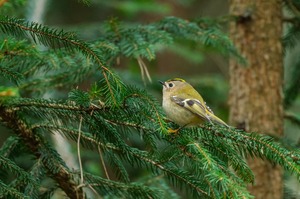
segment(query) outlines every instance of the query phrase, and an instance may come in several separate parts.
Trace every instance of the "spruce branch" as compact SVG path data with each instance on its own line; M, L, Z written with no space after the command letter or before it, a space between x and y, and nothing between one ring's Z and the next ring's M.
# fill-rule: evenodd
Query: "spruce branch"
M39 133L59 132L66 137L83 146L96 151L100 148L107 160L115 159L115 161L107 161L117 168L121 181L130 182L127 172L122 163L124 161L132 165L150 169L156 173L161 173L169 179L172 184L186 187L196 195L208 198L216 198L223 197L221 190L227 193L229 197L240 197L247 198L251 197L246 190L246 183L251 182L253 178L252 172L243 160L244 156L250 155L267 159L299 175L300 171L298 164L299 160L299 155L280 146L268 137L254 134L250 134L234 129L229 129L207 124L200 128L191 129L187 128L181 129L180 135L174 136L163 133L162 128L167 128L160 109L153 99L135 88L125 87L124 92L120 97L120 107L112 107L104 105L99 106L92 106L85 92L74 91L67 102L51 100L35 100L19 98L6 102L4 108L13 112L19 112L26 115L27 113L37 119L46 118L59 118L65 122L61 123L46 119L32 125L25 126L30 132L34 132L38 138ZM150 152L132 147L127 144L121 134L126 129L141 130L152 139L155 135L169 146L171 150ZM40 154L48 154L42 160L45 165L49 165L55 160L47 157L56 157L55 153L51 151L49 146ZM76 188L84 187L96 182L87 183L85 178L83 183ZM55 168L48 168L52 173L56 173L59 169ZM78 128L78 121L82 117L82 127ZM234 171L228 170L231 165ZM186 164L181 168L182 161ZM39 143L44 147L46 143ZM101 134L97 129L101 128ZM92 189L98 190L90 185ZM1 119L6 121L5 117ZM155 144L151 148L155 148Z
M2 77L5 77L11 81L12 81L16 84L19 84L20 80L23 79L23 75L8 67L4 66L1 63L0 66L0 74L4 76Z
M103 195L107 195L120 197L131 198L139 198L137 199L150 198L157 199L162 198L161 191L157 189L152 187L146 186L140 183L126 183L118 182L107 179L102 178L85 172L84 176L86 180L86 182L85 186L89 187L93 187L96 190Z
M122 107L118 108L89 106L85 103L87 99L82 101L76 98L85 99L85 94L74 95L69 102L60 102L52 100L35 100L35 102L27 99L16 99L6 103L10 110L23 112L35 110L39 114L38 116L44 118L45 114L49 114L53 117L58 117L54 115L69 115L71 111L73 115L78 115L82 117L85 125L90 126L89 130L85 128L81 131L77 128L70 126L67 121L62 125L58 123L57 124L45 123L35 124L31 126L30 130L36 132L39 130L50 133L52 129L62 134L68 138L79 144L78 139L80 133L80 145L97 151L99 147L105 156L110 157L107 154L111 153L111 158L118 157L122 160L128 162L133 165L145 166L161 172L170 179L173 184L183 184L190 188L197 195L217 198L221 196L218 187L225 191L233 197L250 197L245 188L246 183L253 180L253 175L251 171L243 160L244 155L250 155L265 158L277 164L281 165L286 169L299 175L300 171L297 161L298 154L287 150L274 142L268 137L247 133L233 129L229 129L216 126L206 125L201 128L192 129L182 129L181 135L174 137L167 134L160 134L160 138L173 147L173 159L166 155L167 159L156 158L158 153L152 153L130 147L124 141L120 135L120 129L124 129L124 127L133 128L137 130L142 130L147 134L155 134L161 132L161 129L156 129L155 124L159 128L166 127L159 109L154 101L133 89L123 96ZM178 160L180 162L184 160L189 163L187 166L193 166L195 171L194 176L185 169L179 169ZM126 171L117 159L113 164L119 168L120 174L124 180L128 179ZM241 179L237 177L235 173L227 169L230 164L237 174ZM78 117L70 118L70 124L74 121L78 121ZM139 111L142 106L145 109L138 115L136 111ZM96 132L100 125L102 130L100 134ZM136 120L132 113L137 114ZM118 120L116 117L116 112L118 115ZM152 125L147 125L149 121ZM151 109L148 113L148 108Z
M166 126L160 110L158 109L156 104L155 101L147 96L143 95L142 94L133 92L132 94L126 96L123 101L123 107L126 107L126 102L131 98L138 98L143 100L146 101L147 104L149 104L152 110L153 111L154 111L156 117L154 118L152 118L148 117L148 119L155 123L156 119L159 125L159 129L164 133L168 131L166 130L165 126ZM130 125L134 126L136 124L128 124L126 125Z
M25 37L30 36L35 43L40 43L47 46L54 48L60 48L65 47L67 50L72 51L76 49L84 54L88 58L92 58L97 64L101 68L102 74L109 89L111 97L114 103L114 106L118 104L116 100L115 95L111 86L111 78L117 82L119 81L116 75L106 66L105 62L98 53L91 45L76 38L74 33L68 32L61 30L59 31L55 29L47 27L37 23L30 23L20 19L11 18L2 16L0 19L0 30L7 34L11 34L18 37Z
M3 192L3 195L0 195L0 197L1 197L5 198L3 197L8 196L18 199L29 199L29 197L15 189L16 188L13 188L7 185L0 180L0 190L2 194Z
M227 35L223 33L219 27L213 26L204 19L204 20L196 22L186 20L175 17L167 17L162 20L156 23L157 27L171 34L173 38L182 38L197 42L201 45L215 49L225 55L233 55L239 61L244 64L246 64L246 60L239 53Z
M18 144L19 144L20 140L19 138L15 136L12 136L10 137L5 141L0 149L0 156L7 157L8 157Z
M299 167L300 154L296 151L291 151L285 148L278 143L274 142L272 138L262 135L255 133L247 133L240 130L234 129L226 129L214 126L208 125L204 127L208 132L215 134L215 138L220 138L229 143L238 151L242 154L246 155L255 156L266 159L274 163L283 166L287 170L300 176L300 165Z
M201 188L201 182L197 179L192 176L192 174L189 174L185 172L184 171L170 165L167 165L161 164L157 161L147 156L146 153L141 153L137 151L139 150L130 150L129 153L135 157L145 162L162 171L167 175L165 176L169 176L171 181L174 180L173 183L176 184L174 181L178 180L182 182L183 182L194 190L196 191L197 195L201 195L210 198L209 194ZM115 150L120 150L116 148L115 148Z
M16 99L9 101L6 102L6 106L12 107L13 109L18 110L22 109L23 108L29 108L50 109L54 109L70 111L74 111L78 112L89 113L95 110L100 110L107 111L109 107L99 106L93 106L85 107L79 106L71 102L66 102L51 100L40 99L20 98L21 99Z
M220 193L215 187L221 187L223 191L230 195L234 198L250 198L249 194L246 190L245 182L249 182L249 179L246 179L242 174L241 176L244 181L237 177L236 174L228 169L227 161L231 161L231 159L225 160L224 155L220 156L215 156L217 155L211 151L214 150L220 150L217 143L215 146L212 142L211 147L207 147L206 138L199 138L187 136L183 136L177 140L173 138L167 136L166 138L170 143L180 149L181 153L180 157L181 156L185 156L188 158L187 162L192 162L192 166L197 168L194 175L199 176L199 178L203 178L209 187L210 192L215 198L224 197ZM225 156L231 156L227 149L223 149ZM253 180L253 175L251 171L250 170L251 175ZM240 174L239 170L235 171ZM245 169L243 168L239 168L240 170ZM239 160L242 161L241 156Z
M49 152L45 146L44 141L37 135L32 130L27 124L27 123L20 118L15 110L1 105L0 108L0 114L3 120L7 126L14 130L17 135L20 136L26 145L32 152L35 155L36 159L40 159L45 152ZM59 185L64 192L71 198L77 198L77 193L82 196L82 190L76 190L77 185L72 179L71 174L65 166L58 162L56 158L51 158L51 160L47 157L48 158L42 158L42 162L46 169ZM50 165L47 161L52 161L51 162ZM55 167L55 170L52 169Z
M144 164L149 165L162 171L168 176L172 176L172 179L176 181L178 180L181 182L185 183L190 187L196 191L197 195L202 195L210 198L207 192L200 188L202 186L198 186L202 183L200 181L192 176L192 174L188 174L170 165L166 165L162 164L157 160L152 159L150 155L147 155L147 152L138 150L139 149L133 149L128 147L124 148L120 148L110 143L103 143L98 141L94 138L90 136L90 134L82 132L81 137L82 140L87 140L87 142L93 143L94 146L89 146L89 148L96 148L99 146L106 150L113 150L118 154L124 157L131 165L133 160L126 159L131 156L136 158L135 162L140 161ZM59 132L64 132L62 134L68 137L72 137L76 139L79 133L76 129L71 130L67 128L57 127L49 125L39 125L34 128L44 128L49 129L47 128L59 129L58 133ZM71 136L68 134L76 134ZM83 146L87 146L84 143Z
M37 188L38 186L34 179L23 169L18 166L12 161L9 159L2 156L0 156L0 167L4 168L8 171L12 172L13 173L19 177L21 177L24 184L29 183L30 183Z

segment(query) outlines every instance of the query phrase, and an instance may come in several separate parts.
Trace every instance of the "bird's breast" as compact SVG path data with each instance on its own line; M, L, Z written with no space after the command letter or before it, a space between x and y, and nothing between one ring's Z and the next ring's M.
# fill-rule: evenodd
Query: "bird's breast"
M180 106L174 102L169 99L164 99L162 105L168 119L169 119L177 124L181 126L192 125L198 124L199 122L199 118L194 114L188 110L183 107Z

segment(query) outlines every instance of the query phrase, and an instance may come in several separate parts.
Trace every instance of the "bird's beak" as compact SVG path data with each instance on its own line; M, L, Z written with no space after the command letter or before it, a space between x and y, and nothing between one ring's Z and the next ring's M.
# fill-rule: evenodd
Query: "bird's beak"
M157 81L164 86L165 86L165 82L161 81Z

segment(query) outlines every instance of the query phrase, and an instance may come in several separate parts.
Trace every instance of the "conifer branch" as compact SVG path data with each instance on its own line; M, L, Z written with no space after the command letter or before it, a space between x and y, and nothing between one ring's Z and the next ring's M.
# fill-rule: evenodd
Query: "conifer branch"
M233 129L226 129L213 126L209 125L205 127L203 127L214 134L216 139L218 137L224 139L224 141L229 142L233 147L237 147L237 150L246 155L256 156L258 157L265 158L274 163L278 164L282 166L286 169L297 174L300 177L300 168L299 164L300 156L297 152L290 151L284 148L277 143L273 142L271 138L267 136L263 136L259 134L253 133L247 133L239 130Z
M176 168L173 168L160 163L159 162L154 160L147 156L145 151L140 151L134 150L127 148L126 154L127 153L128 153L144 162L149 164L153 166L166 173L166 175L170 175L179 180L188 184L191 188L196 190L198 194L203 195L204 195L209 198L211 198L210 197L207 192L201 189L197 184L197 179L192 176L193 175L183 177L182 175L178 175L177 172L178 172ZM118 153L124 153L124 149L122 149L114 145L109 143L105 144L98 141L94 138L90 137L87 133L83 133L81 136L82 139L90 140L88 141L95 144L93 148L99 147L109 149L117 152ZM68 133L72 133L76 135L80 133L76 130L71 130L67 128L63 128L58 126L44 125L39 125L34 128L48 128L59 129L59 131L64 131ZM63 135L65 135L64 132ZM141 154L146 154L144 155Z
M0 156L7 157L8 157L18 144L20 140L19 138L15 136L12 136L8 138L3 144L0 150Z
M148 198L158 199L162 198L161 192L158 189L146 186L142 184L138 183L126 183L118 182L106 179L87 173L85 173L86 184L83 186L90 187L91 187L104 195L108 195L120 197L131 198L135 198L139 199ZM107 190L112 190L108 193Z
M91 57L102 69L102 74L110 91L110 94L116 106L118 104L115 97L115 93L111 87L109 79L111 77L116 80L115 74L106 66L105 66L104 62L95 50L91 46L90 44L81 41L75 37L74 33L66 32L62 30L58 32L56 29L51 29L47 27L40 24L34 23L29 23L19 19L9 18L8 17L4 18L2 17L0 20L0 30L7 34L11 34L17 36L27 36L27 31L35 43L39 42L43 44L54 48L58 48L65 47L69 50L72 51L74 48L82 52L87 58Z
M300 176L300 154L296 151L288 150L267 137L243 132L235 129L227 129L217 126L205 125L201 128L182 128L177 136L168 134L166 129L176 124L165 122L161 107L147 92L124 84L119 76L111 70L110 65L119 60L122 56L137 60L141 70L142 78L152 79L143 59L155 60L156 52L170 44L192 46L202 50L206 48L216 50L226 56L233 56L243 63L243 59L229 38L216 23L204 18L192 21L174 17L167 17L157 22L135 26L125 26L112 22L110 29L105 32L94 42L84 42L73 33L14 18L0 16L0 32L12 36L7 38L0 46L0 59L0 75L16 83L21 94L28 96L44 89L55 88L76 84L96 71L99 82L88 93L75 88L70 92L66 101L38 99L34 98L27 99L16 96L9 98L5 93L0 96L0 122L10 128L18 137L14 139L8 139L0 150L0 169L7 170L17 177L8 186L0 180L0 197L27 198L37 198L41 194L40 183L44 178L53 178L56 183L52 186L46 185L48 194L54 191L58 186L71 198L85 197L84 187L90 188L98 197L147 198L162 198L160 193L152 185L157 183L160 190L176 195L170 187L166 185L164 179L176 186L185 188L197 197L210 198L252 198L246 189L247 184L254 181L253 173L244 160L245 156L256 156L280 165ZM58 133L77 143L77 153L80 166L79 171L74 172L69 169L58 153L43 136L50 133ZM107 179L85 172L81 159L83 146L99 153L102 166ZM296 14L287 20L291 26L283 40L286 47L293 47L299 37L299 9L293 1L285 0L286 5ZM28 173L10 159L10 155L20 155L13 149L22 142L26 144L29 153L35 156L36 162ZM127 167L128 163L151 172L155 177L145 183L132 183ZM285 92L287 105L291 104L298 95L299 79L293 72L295 78ZM30 41L56 49L42 52L31 46ZM105 164L113 168L118 181L110 178ZM295 120L294 115L286 115L288 119ZM29 39L29 41L19 41L15 38ZM137 138L128 142L129 136ZM102 101L96 106L96 100ZM90 0L79 0L84 3Z
M134 98L139 98L145 100L152 108L152 110L154 110L156 118L149 118L148 116L148 119L154 122L155 122L155 119L157 119L161 130L164 132L167 132L165 128L166 125L165 124L164 120L161 115L161 114L154 104L153 100L152 100L147 97L137 93L133 93L125 97L123 101L123 107L126 107L126 102L129 98L133 97ZM128 125L135 126L135 124L132 124L128 123L123 125ZM140 125L139 127L143 129L142 125L141 127Z
M12 107L14 108L12 109L18 110L21 108L27 108L25 107L32 108L36 108L47 109L45 108L53 109L66 110L80 112L84 112L89 113L95 110L102 110L104 111L109 109L109 107L102 106L97 106L84 107L76 105L73 103L60 103L59 101L55 101L40 99L33 99L27 98L29 99L15 99L10 101L6 103L7 106Z
M193 180L189 180L192 178L192 176L188 176L191 177L189 179L177 174L176 169L175 168L172 169L161 164L160 163L145 156L140 155L140 154L135 153L131 154L149 163L158 168L162 171L166 173L167 175L171 175L180 180L184 182L192 188L196 190L199 193L197 194L203 195L206 197L210 198L209 194L205 191L203 190L196 184L198 180L194 178Z
M45 150L44 141L32 131L32 129L18 116L16 111L10 108L7 108L1 105L0 108L0 114L3 120L7 126L14 130L17 135L20 136L26 145L32 152L35 155L36 159L40 159L42 154L41 155L41 151ZM52 168L50 168L48 164L42 160L42 162L45 167L50 174L56 181L64 192L71 198L76 198L76 191L77 191L79 195L82 195L82 190L76 190L76 184L72 179L72 177L70 173L66 167L57 162L55 158L52 158L52 166L57 168L56 172L53 172Z
M1 64L0 66L0 74L4 76L2 77L6 77L10 80L17 84L18 84L21 79L23 78L22 74L21 74L17 72L16 72L10 68L6 67L3 67Z
M0 195L0 197L6 198L4 197L7 196L10 196L17 199L29 199L29 197L15 189L16 188L9 187L9 186L5 184L0 180L0 191L3 193L5 193L5 196Z
M271 161L272 161L276 162L282 166L286 169L296 173L299 177L300 175L300 170L299 166L297 162L298 161L300 160L300 156L299 154L295 154L291 152L285 153L288 152L277 147L275 143L271 143L262 139L257 138L254 136L250 136L244 135L243 137L248 140L251 140L261 144L263 146L267 148L273 152L273 154L269 154L275 158L272 158L266 154L263 153L268 153L268 150L264 151L264 148L259 149L258 152L262 153L258 155L263 155Z

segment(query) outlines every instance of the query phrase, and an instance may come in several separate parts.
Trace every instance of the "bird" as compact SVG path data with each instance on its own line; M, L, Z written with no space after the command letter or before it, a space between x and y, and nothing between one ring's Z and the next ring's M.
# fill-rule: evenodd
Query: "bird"
M214 125L215 124L221 125L226 127L230 127L226 123L215 115L212 110L208 107L200 94L188 83L184 80L180 78L175 78L165 81L158 81L163 85L162 94L163 92L162 105L163 109L165 112L168 119L180 126L180 128L172 132L176 132L182 128L187 127L200 126L206 122L208 122Z

